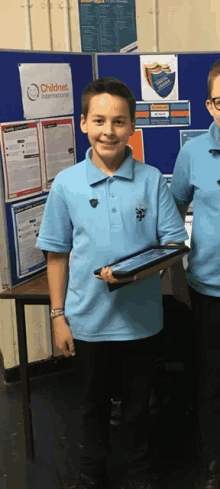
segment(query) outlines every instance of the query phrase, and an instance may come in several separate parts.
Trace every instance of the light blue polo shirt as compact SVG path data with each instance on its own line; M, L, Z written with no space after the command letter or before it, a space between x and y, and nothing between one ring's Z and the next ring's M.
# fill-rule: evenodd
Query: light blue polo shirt
M188 238L184 225L165 181L159 170L133 159L131 150L127 146L125 160L113 176L108 176L95 166L89 157L91 148L87 151L85 160L78 164L62 171L57 175L52 185L46 205L37 242L37 248L57 252L68 253L73 249L70 262L69 279L65 304L65 313L72 330L73 338L86 341L118 341L139 339L154 335L162 329L162 300L159 273L110 292L107 284L94 276L94 270L148 247L159 244L163 245L174 242L180 243ZM91 205L92 198L98 202L96 206Z
M193 221L191 241L191 250L188 256L188 267L186 273L186 277L189 284L200 293L220 297L220 153L219 130L213 121L207 134L199 136L183 145L179 153L175 164L171 187L171 191L177 204L184 205L188 205L193 199Z

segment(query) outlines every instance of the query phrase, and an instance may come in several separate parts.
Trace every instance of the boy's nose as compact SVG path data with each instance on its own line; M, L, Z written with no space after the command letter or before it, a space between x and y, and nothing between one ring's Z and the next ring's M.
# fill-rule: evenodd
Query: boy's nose
M104 127L104 133L108 135L112 134L113 132L113 124L111 122L107 122Z

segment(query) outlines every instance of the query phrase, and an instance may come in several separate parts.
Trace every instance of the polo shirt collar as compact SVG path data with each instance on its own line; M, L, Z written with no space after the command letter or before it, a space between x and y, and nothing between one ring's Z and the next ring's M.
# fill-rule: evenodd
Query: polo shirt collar
M90 186L91 185L107 179L111 177L110 176L101 171L92 161L90 158L92 148L89 148L86 153L86 164L87 180ZM126 157L122 164L112 177L125 178L123 179L133 180L134 176L133 158L132 151L130 147L126 146Z
M216 126L215 122L213 122L210 127L208 132L209 138L209 152L214 155L220 154L220 142L219 138L220 134L219 128Z

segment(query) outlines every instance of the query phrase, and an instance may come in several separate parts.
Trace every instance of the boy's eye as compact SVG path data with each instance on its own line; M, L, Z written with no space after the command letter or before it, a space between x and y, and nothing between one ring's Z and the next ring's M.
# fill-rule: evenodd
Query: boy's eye
M99 118L93 120L93 122L95 122L97 124L103 124L104 121L101 119L97 119ZM122 125L125 123L121 120L116 120L114 123L118 125Z

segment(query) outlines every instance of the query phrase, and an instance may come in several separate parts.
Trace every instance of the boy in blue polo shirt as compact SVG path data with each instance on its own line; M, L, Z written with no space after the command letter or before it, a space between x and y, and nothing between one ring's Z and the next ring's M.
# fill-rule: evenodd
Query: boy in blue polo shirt
M49 251L47 269L56 344L65 356L74 355L77 368L83 378L81 400L83 442L80 460L81 468L72 487L82 489L88 488L101 489L107 488L106 459L110 452L109 435L111 398L114 387L111 372L116 361L119 365L118 374L121 378L122 402L122 419L121 444L127 469L124 489L151 488L148 470L150 455L150 428L149 401L155 362L154 344L156 335L162 328L162 302L159 272L146 278L141 274L136 275L130 283L109 293L108 283L121 283L127 280L116 280L107 264L154 245L179 244L189 238L166 183L158 169L134 160L131 149L127 145L129 138L135 131L135 98L127 85L115 78L102 78L91 83L83 90L82 103L81 130L87 135L91 145L84 161L59 173L52 184L42 221L37 247ZM100 276L94 277L94 270L103 266ZM72 250L70 264L69 255Z
M193 320L191 342L194 336L197 353L197 362L194 369L196 374L195 383L196 403L197 447L199 458L199 472L195 487L203 489L219 487L220 481L220 319L220 58L211 68L208 75L208 98L206 102L206 107L214 120L210 126L207 134L202 135L184 144L177 158L172 179L171 191L184 221L190 203L193 201L193 221L191 243L191 250L188 257L188 267L185 274L181 262L173 266L173 290L176 297L185 302L191 303Z

